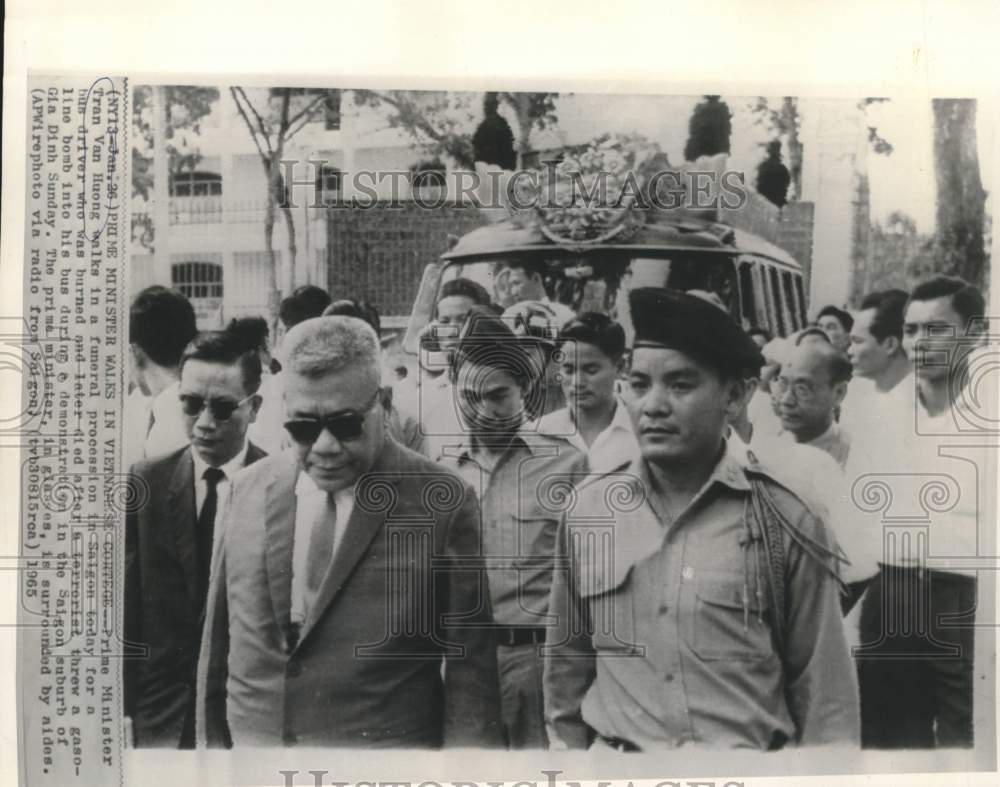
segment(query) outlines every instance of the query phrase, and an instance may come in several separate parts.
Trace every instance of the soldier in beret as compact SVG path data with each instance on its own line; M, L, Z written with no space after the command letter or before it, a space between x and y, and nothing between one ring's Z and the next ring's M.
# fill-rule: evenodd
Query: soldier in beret
M545 674L546 719L554 747L606 747L628 751L692 745L773 750L787 745L859 744L858 686L845 640L838 597L838 548L823 522L766 467L726 451L727 422L747 403L749 378L757 377L763 360L756 345L724 310L695 295L657 288L642 288L629 293L635 333L628 405L640 447L640 457L616 472L582 484L560 527L549 612L555 623L547 638Z

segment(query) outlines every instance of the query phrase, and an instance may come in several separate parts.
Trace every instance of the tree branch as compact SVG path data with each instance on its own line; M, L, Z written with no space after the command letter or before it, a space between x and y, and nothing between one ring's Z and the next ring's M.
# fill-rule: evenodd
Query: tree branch
M302 110L292 117L288 122L288 127L294 126L296 122L305 116L309 115L296 132L312 120L312 113L318 105L326 102L326 94L320 94ZM290 139L293 134L288 132L285 139Z
M230 90L236 104L237 108L249 131L256 147L266 167L269 160L271 152L271 147L269 138L265 136L267 144L268 153L265 153L258 138L258 133L254 128L253 124L243 107L239 99L241 94L253 112L253 108L242 89L237 87L235 88L231 87Z

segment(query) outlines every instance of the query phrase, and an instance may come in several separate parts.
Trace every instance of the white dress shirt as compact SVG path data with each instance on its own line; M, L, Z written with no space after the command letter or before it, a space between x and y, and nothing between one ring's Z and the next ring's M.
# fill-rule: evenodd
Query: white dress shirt
M327 492L317 487L313 480L304 472L300 472L295 488L296 500L292 565L291 594L291 619L293 623L303 624L308 616L306 593L306 581L308 566L308 552L313 527L320 512L326 504ZM341 542L354 506L355 488L351 486L334 493L334 503L336 507L336 517L333 550L330 556L331 562Z
M594 440L592 444L588 447L577 427L569 408L563 408L543 416L538 420L538 431L542 434L562 437L588 457L588 468L590 472L602 475L611 472L638 456L639 449L631 421L624 402L616 396L616 406L611 422Z
M214 532L218 532L218 525L222 520L223 509L228 496L229 487L232 477L245 466L249 447L249 443L244 439L244 444L232 460L219 467L225 476L216 484L217 498L217 508L214 522L216 527ZM194 464L194 474L196 509L196 515L200 514L208 492L208 485L204 477L205 470L210 466L203 460L192 445L190 449Z
M262 401L254 422L248 426L247 436L250 440L269 454L278 454L292 443L284 425L286 415L284 401L284 371L275 375L268 373L262 374L261 384L258 393L261 397Z
M179 381L171 384L154 397L145 397L137 386L128 397L125 408L126 450L126 461L129 466L136 461L172 453L189 444L189 440L179 397Z

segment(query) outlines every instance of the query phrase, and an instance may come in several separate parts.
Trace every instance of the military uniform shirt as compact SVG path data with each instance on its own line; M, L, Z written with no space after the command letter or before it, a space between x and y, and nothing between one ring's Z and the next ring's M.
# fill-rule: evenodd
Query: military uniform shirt
M585 467L584 455L564 440L522 431L498 457L479 451L471 440L443 448L439 461L456 472L475 489L481 502L483 547L487 560L490 593L495 621L504 626L545 627L550 622L547 614L556 532L565 504L564 495L581 476Z
M731 452L724 452L707 482L676 520L646 491L653 488L641 459L623 471L585 485L560 530L550 609L559 626L548 638L545 680L546 714L550 739L571 747L586 747L589 727L604 736L626 739L644 749L693 743L712 747L768 749L790 742L856 744L859 739L858 688L843 629L836 580L785 536L787 618L784 666L774 643L766 561L757 528L748 529L744 515L751 488L745 470ZM758 473L790 522L813 539L832 547L832 538L800 500L768 477Z

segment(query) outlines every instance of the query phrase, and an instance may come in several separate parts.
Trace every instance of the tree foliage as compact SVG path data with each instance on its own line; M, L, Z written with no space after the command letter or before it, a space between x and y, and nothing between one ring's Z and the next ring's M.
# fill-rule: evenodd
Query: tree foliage
M394 91L354 90L354 100L357 105L384 110L389 126L407 132L428 158L447 157L462 169L472 169L476 160L471 129L475 128L479 119L482 94L439 91ZM531 128L544 128L556 121L555 102L558 93L518 93L502 92L497 94L498 101L512 107L518 119L519 127L517 150L519 166L523 166L523 157L528 150Z
M262 166L267 177L265 219L264 223L265 243L270 265L270 306L272 321L276 321L280 293L277 280L277 260L273 246L273 235L277 211L280 210L285 221L289 256L288 268L292 275L293 287L297 252L295 226L289 203L281 166L287 144L306 126L326 116L331 105L339 103L339 91L327 89L271 88L264 91L255 91L254 97L243 87L230 87L231 96L259 154Z
M787 193L791 178L788 168L781 162L781 140L774 140L767 145L768 156L758 165L755 188L759 193L779 208L783 207L787 202Z
M788 154L788 166L790 178L790 192L788 196L789 201L800 199L803 157L803 146L800 139L801 127L801 119L797 98L787 96L780 99L780 103L775 107L773 103L777 100L759 96L751 103L750 108L754 116L756 125L762 126L773 136L783 140Z
M704 156L712 156L722 153L729 154L731 149L732 115L727 104L718 95L708 95L696 105L689 120L689 131L684 150L684 159L690 162Z
M201 158L197 140L203 119L211 113L220 97L219 89L212 87L171 85L162 87L165 103L166 127L164 134L169 173L195 169ZM154 116L153 105L153 86L139 85L133 91L133 133L131 149L131 173L133 197L146 201L151 200L153 187ZM147 213L138 212L133 215L132 238L148 249L152 249L155 241L153 221Z

